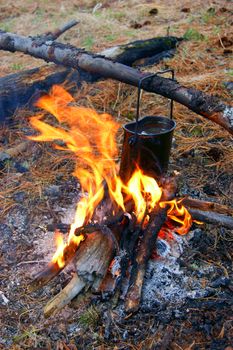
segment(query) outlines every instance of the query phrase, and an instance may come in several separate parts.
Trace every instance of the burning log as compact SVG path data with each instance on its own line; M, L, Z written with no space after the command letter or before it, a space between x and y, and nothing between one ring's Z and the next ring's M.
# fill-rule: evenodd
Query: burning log
M31 291L34 291L40 288L45 285L50 281L63 270L64 267L72 260L75 255L78 248L79 248L78 244L74 241L72 241L67 245L65 247L63 253L63 259L62 263L57 260L55 260L50 263L41 271L35 276L34 277L29 287ZM80 242L85 238L80 236Z
M35 99L39 94L49 90L52 85L66 82L78 89L83 82L92 83L100 79L99 75L93 74L86 72L81 69L78 70L53 64L32 69L9 75L0 79L0 111L1 119L5 120L13 114L16 109L28 103L32 106ZM99 53L100 55L126 65L130 66L135 62L141 59L153 57L164 52L171 49L175 50L175 46L183 39L174 37L160 37L147 40L142 40L128 43L128 44L112 47ZM50 41L55 39L78 22L72 21L63 27L54 31L53 33L47 33L41 36L39 40ZM159 56L161 61L163 56ZM144 62L146 66L147 61Z
M139 82L142 77L148 76L148 73L143 73L138 70L126 66L120 63L114 62L101 56L93 55L75 47L51 41L44 42L35 37L26 37L2 31L0 31L0 49L13 52L18 51L28 54L34 57L43 59L49 62L52 62L76 69L82 69L92 74L96 74L104 78L111 78L137 87ZM160 76L156 76L148 79L142 83L142 88L146 91L153 92L174 100L184 105L196 113L220 125L233 135L233 107L227 105L222 102L216 97L207 95L202 92L195 89L182 86L177 82Z
M105 227L102 232L98 231L90 234L86 237L85 241L81 243L78 251L75 256L74 261L76 272L69 284L45 306L44 313L46 317L50 316L54 312L62 308L66 305L78 294L85 288L87 291L90 287L91 289L97 291L106 273L111 261L116 253L117 249L117 244L110 230Z

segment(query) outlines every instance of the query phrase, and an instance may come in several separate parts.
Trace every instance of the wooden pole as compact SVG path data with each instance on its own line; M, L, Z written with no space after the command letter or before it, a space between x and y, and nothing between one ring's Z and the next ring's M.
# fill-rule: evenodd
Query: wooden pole
M27 37L0 31L0 49L12 52L19 51L37 58L41 58L48 62L52 62L77 69L82 69L90 73L99 75L101 77L114 79L134 86L138 86L140 80L145 77L150 75L147 73L143 73L138 70L110 60L100 56L88 53L83 50L73 46L51 41L42 41L35 37ZM233 107L225 104L216 97L208 95L200 91L193 88L189 88L182 86L177 82L160 76L156 76L146 80L142 84L142 88L146 91L153 92L176 101L187 107L191 110L220 125L227 130L233 135Z
M79 89L83 82L92 83L100 79L101 76L89 73L81 69L77 70L72 68L54 64L51 64L19 72L0 78L0 123L6 120L13 114L16 109L27 104L32 108L34 101L38 98L40 93L46 92L55 84L61 84L65 82L73 89ZM146 58L156 58L158 54L161 60L161 54L175 48L182 39L173 37L159 37L146 40L142 40L112 47L105 50L98 54L120 63L131 66L135 61ZM69 22L67 25L51 33L46 33L39 37L41 41L50 41L57 37L57 33L64 33L64 28L69 29L73 22Z

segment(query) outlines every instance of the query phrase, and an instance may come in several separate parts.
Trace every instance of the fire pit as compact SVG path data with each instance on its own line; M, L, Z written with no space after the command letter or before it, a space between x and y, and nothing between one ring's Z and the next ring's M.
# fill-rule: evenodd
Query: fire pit
M54 86L50 94L42 97L37 101L37 106L51 113L59 124L54 126L44 121L41 115L32 117L30 121L32 125L41 134L29 138L38 141L54 141L56 148L73 152L76 159L76 166L74 172L80 183L83 191L82 197L77 206L74 222L68 227L66 238L59 230L59 226L55 230L55 236L57 243L57 249L50 264L36 276L32 284L32 289L44 286L71 261L75 261L76 273L70 283L45 306L45 315L48 316L53 312L61 308L82 291L89 289L102 292L110 290L113 295L117 290L120 295L125 293L125 280L128 284L125 299L125 311L129 313L137 311L140 305L142 289L145 273L158 236L165 237L171 231L182 235L187 233L191 226L192 222L191 216L180 200L175 200L176 187L175 178L164 177L164 172L160 174L158 183L153 177L146 174L138 163L129 179L122 181L118 173L116 136L119 126L108 114L101 114L86 108L72 106L73 99L64 89L58 86ZM169 126L168 136L165 131L159 135L159 139L166 135L166 143L170 143L175 123L162 117L156 119L156 123L161 122ZM136 138L142 136L136 133Z

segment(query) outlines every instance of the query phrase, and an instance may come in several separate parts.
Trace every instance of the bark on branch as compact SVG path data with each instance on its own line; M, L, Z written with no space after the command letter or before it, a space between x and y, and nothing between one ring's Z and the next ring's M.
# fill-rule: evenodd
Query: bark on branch
M88 53L73 46L51 41L47 41L43 42L39 39L35 37L27 37L0 31L0 49L13 52L18 51L28 54L34 57L43 59L48 62L52 62L77 69L82 69L90 73L99 75L101 77L114 79L138 87L138 83L141 78L148 75L148 73L143 73L137 70L119 63L114 62L103 57ZM202 92L195 89L182 86L177 82L161 77L157 76L147 80L142 83L142 88L146 91L153 92L168 98L174 99L175 101L184 105L193 111L214 122L222 126L233 135L233 107L226 105L215 97L207 95Z
M40 91L47 91L55 84L61 84L65 82L74 89L78 89L83 81L92 83L96 81L102 77L87 72L80 69L78 70L69 67L65 67L61 65L51 64L28 70L23 71L0 78L0 122L4 122L8 118L12 116L15 110L29 103L29 108L31 108L35 99ZM99 54L113 60L124 64L130 66L135 63L143 60L145 65L149 62L157 63L163 59L172 49L174 52L177 45L182 39L175 37L159 37L151 39L133 42L109 48ZM60 35L70 28L75 25L75 21L71 21L61 28L49 33L44 34L36 39L45 41L54 40Z

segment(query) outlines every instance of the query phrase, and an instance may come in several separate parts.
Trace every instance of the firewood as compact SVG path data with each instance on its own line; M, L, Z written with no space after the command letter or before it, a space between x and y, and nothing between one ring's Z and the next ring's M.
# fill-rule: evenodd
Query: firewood
M233 209L225 205L223 205L219 203L207 201L196 199L189 197L185 197L182 201L182 203L185 207L194 209L198 209L202 211L213 211L220 214L224 214L228 215L233 216Z
M55 232L53 231L58 230L60 232L65 234L68 233L71 227L71 225L69 224L63 223L59 222L61 223L48 224L46 228L47 228L47 231Z
M101 230L102 226L113 227L122 221L124 217L124 213L121 209L120 212L114 216L106 219L101 222L93 223L91 222L76 229L74 233L77 237L84 233L85 234L93 233L94 231ZM47 228L47 230L52 232L56 230L60 232L65 234L69 232L69 231L72 225L64 223L59 222L61 223L48 224L46 228Z
M34 277L31 282L29 287L30 291L34 291L44 286L63 270L66 265L72 260L76 252L79 248L77 245L71 242L71 243L64 248L63 256L64 258L64 266L61 267L57 262L50 262L44 269L34 276Z
M40 93L46 92L55 84L61 84L66 82L68 86L78 89L83 82L92 83L101 78L99 75L89 73L80 69L78 70L53 64L23 71L0 78L0 122L5 120L12 115L16 109L27 104L32 107L33 103ZM175 48L181 40L180 38L172 37L160 37L152 39L130 42L127 44L112 47L99 53L99 55L109 58L113 60L130 66L136 61L143 58L150 57L170 49L176 50ZM40 37L40 41L46 36L50 35L51 38L47 37L47 40L54 40L55 34L58 30L54 32L45 34ZM73 22L71 22L64 26L66 29ZM62 27L60 31L62 34Z
M118 247L117 243L110 229L109 230L106 226L102 231L98 231L92 234L88 235L85 241L80 245L80 249L75 257L74 261L78 275L87 281L93 282L92 285L92 289L98 290L103 278L104 277L111 262L117 251Z
M189 211L192 216L193 219L196 220L210 224L219 225L225 227L229 229L233 229L233 218L232 216L228 216L212 211L203 211L196 209L189 208Z
M139 309L141 298L143 284L149 258L151 257L159 232L166 220L168 207L163 208L162 209L158 203L150 214L150 218L148 223L145 229L144 228L143 236L139 244L134 260L131 273L129 286L126 297L125 304L125 311L128 313L135 312ZM174 197L177 186L176 185L175 178L168 178L162 180L164 188L162 197L162 201L170 200Z
M77 69L82 69L90 73L99 75L104 78L111 78L137 87L140 79L151 74L139 72L140 71L97 55L90 54L73 46L55 42L42 42L35 37L27 37L0 31L0 49L13 52L17 51L25 53L37 58L45 59L48 62L52 62ZM149 92L153 92L178 102L187 107L196 113L220 125L233 135L233 107L227 105L222 102L216 97L207 95L204 93L193 88L187 88L180 85L177 81L158 76L148 79L142 83L142 89Z
M115 240L110 230L105 227L102 232L97 231L88 235L86 239L81 243L78 251L74 259L74 264L76 269L76 273L68 285L45 306L44 313L46 317L50 316L54 312L60 309L66 305L79 293L85 288L87 291L90 287L94 292L98 290L103 279L106 274L111 261L116 253L117 245Z
M144 235L139 245L136 255L133 267L132 268L129 288L126 297L125 306L125 310L127 313L136 312L140 305L142 289L143 283L148 261L151 255L156 242L157 238L159 232L166 220L167 213L167 209L161 208L157 205L150 217L150 220L147 227L144 232Z
M45 268L34 276L29 286L29 290L32 292L33 291L35 291L45 285L51 280L62 270L57 263L49 262L51 263L47 264Z

